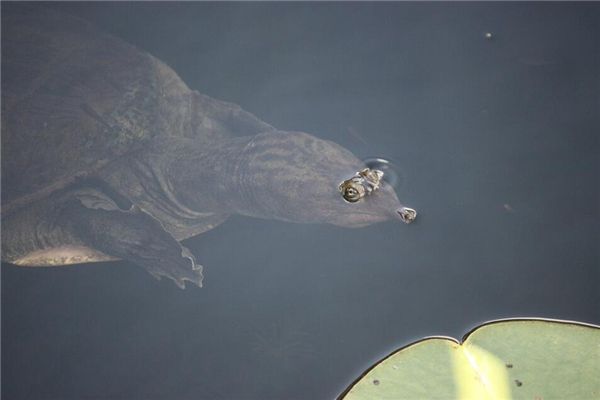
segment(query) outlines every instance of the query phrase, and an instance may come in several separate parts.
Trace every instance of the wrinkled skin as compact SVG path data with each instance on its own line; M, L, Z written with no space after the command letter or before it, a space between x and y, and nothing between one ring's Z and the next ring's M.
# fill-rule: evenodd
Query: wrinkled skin
M219 181L228 183L213 194L219 198L218 204L230 208L222 211L255 217L303 223L328 223L344 227L361 227L391 219L400 220L399 210L403 207L392 187L384 183L377 191L355 203L345 202L338 189L340 183L366 166L348 150L336 144L305 133L271 131L230 145L224 154L213 148L209 158L191 156L186 160L197 160L197 162L178 162L176 168L170 169L177 172L171 179L178 184L174 189L192 209L201 210L208 204L203 196L198 202L195 188L202 187L202 182L210 181L210 175L219 177L219 170L228 176L220 176ZM225 167L210 168L219 164L214 158L238 160L234 172ZM205 153L206 149L198 149L199 153Z

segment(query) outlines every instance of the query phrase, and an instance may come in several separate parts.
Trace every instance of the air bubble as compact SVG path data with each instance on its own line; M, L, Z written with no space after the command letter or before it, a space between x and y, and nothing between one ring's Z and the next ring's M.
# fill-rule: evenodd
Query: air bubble
M405 180L404 175L399 167L395 164L389 160L383 158L375 157L371 157L373 158L368 158L363 161L365 165L371 169L381 170L384 174L382 180L386 183L392 186L396 190L404 186Z

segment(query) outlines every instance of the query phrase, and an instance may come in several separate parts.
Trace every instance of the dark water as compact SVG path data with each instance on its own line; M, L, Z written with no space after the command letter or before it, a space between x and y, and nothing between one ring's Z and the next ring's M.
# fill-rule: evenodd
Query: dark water
M205 288L180 291L173 283L156 281L141 269L123 262L58 269L24 269L2 265L2 394L4 399L323 399L335 397L369 364L395 348L425 335L443 334L459 337L472 326L486 320L514 316L540 316L600 323L599 230L599 45L600 7L598 3L425 4L403 3L296 3L64 4L46 4L77 15L157 56L175 69L194 90L239 104L280 129L305 131L338 142L362 157L381 156L394 160L401 169L400 199L419 210L418 224L387 223L355 230L315 225L297 225L238 217L186 243L205 266Z

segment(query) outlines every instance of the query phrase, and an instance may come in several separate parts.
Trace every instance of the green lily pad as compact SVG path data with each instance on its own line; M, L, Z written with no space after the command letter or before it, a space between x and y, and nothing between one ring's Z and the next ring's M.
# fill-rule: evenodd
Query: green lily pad
M426 338L395 351L364 372L339 398L345 400L456 399L520 399L537 400L560 399L600 399L600 327L594 325L567 321L532 319L514 319L488 322L474 329L463 337L462 343L447 337L434 337Z

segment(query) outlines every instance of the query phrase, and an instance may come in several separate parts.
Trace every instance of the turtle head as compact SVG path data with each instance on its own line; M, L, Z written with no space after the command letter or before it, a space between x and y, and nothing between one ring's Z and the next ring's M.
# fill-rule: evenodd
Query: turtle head
M244 149L235 179L237 192L241 194L234 207L239 214L257 217L304 223L328 223L344 227L360 227L391 219L411 223L416 214L413 210L402 205L393 188L384 181L381 171L370 170L348 150L337 144L305 133L272 131L254 136Z

